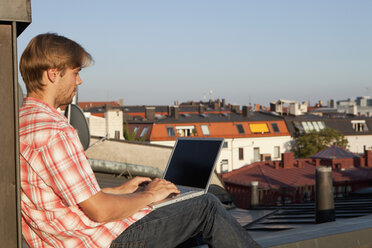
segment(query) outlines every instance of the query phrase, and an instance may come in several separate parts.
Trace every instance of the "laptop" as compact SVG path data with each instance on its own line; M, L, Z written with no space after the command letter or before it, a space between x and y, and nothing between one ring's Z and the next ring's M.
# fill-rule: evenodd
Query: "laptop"
M174 147L166 168L164 173L163 178L175 184L181 192L181 193L175 196L170 196L163 200L149 205L154 209L159 208L171 204L198 196L207 193L209 186L224 140L223 138L178 138Z

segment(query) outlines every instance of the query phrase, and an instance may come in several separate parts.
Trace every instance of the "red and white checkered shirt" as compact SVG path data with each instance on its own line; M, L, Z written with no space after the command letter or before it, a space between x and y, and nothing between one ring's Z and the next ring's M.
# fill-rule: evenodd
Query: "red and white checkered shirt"
M20 138L21 194L22 231L25 241L32 247L109 247L112 241L129 226L150 212L150 208L143 209L134 215L124 220L106 223L97 223L88 218L80 208L78 204L96 194L100 189L83 149L75 129L68 123L66 118L52 107L34 98L26 98L19 114Z

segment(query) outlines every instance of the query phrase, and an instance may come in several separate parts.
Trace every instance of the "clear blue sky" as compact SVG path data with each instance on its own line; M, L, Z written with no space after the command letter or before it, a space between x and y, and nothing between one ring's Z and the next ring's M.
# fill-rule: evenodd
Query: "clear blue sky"
M205 95L208 100L211 89L213 98L224 98L230 103L245 105L252 103L259 103L268 106L271 101L286 99L315 102L319 100L341 99L372 94L372 1L368 0L182 0L112 0L108 1L96 0L31 0L32 22L18 39L18 53L21 53L31 38L40 33L55 32L77 41L93 55L96 64L82 71L83 84L79 89L79 101L117 100L123 98L125 104L135 105L173 104L174 100L202 100Z

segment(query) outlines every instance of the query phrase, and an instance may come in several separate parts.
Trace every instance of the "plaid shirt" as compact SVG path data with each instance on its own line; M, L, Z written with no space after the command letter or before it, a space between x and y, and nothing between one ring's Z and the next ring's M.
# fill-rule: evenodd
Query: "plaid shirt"
M19 113L20 140L21 192L22 232L26 242L33 247L109 247L112 241L130 225L150 212L150 208L143 209L131 217L118 221L106 223L98 223L89 219L77 205L100 191L99 186L93 173L78 137L76 130L68 123L66 118L52 107L36 99L26 98Z

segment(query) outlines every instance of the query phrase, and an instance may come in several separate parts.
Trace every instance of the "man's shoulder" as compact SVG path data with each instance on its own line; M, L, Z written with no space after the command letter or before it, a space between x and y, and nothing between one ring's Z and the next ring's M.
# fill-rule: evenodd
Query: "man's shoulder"
M44 108L31 107L27 106L21 108L19 112L19 131L20 139L31 146L35 147L39 147L47 144L51 138L55 137L58 133L63 132L68 135L73 131L71 126L61 114L43 109Z

